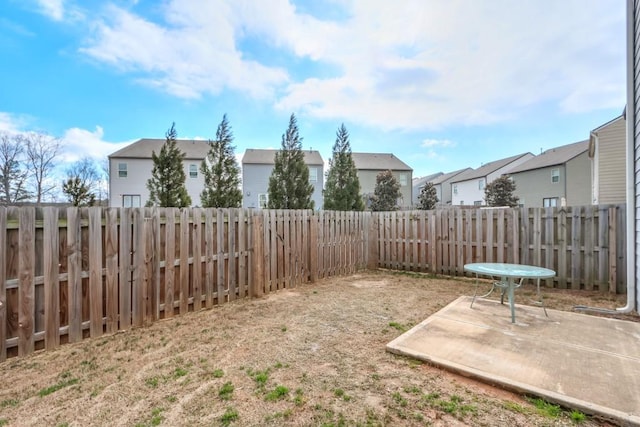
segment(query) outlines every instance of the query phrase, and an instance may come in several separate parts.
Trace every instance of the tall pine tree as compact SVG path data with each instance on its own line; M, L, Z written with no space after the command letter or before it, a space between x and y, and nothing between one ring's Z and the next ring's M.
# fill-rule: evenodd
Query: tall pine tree
M513 194L516 189L516 185L510 177L506 176L502 176L489 183L485 188L485 199L488 206L495 207L518 207L519 198Z
M397 179L393 175L392 170L388 170L379 173L376 178L376 185L374 190L374 194L371 199L371 211L393 211L398 209L397 201L401 194L400 191L400 185Z
M174 122L166 134L166 141L162 146L159 153L152 152L153 167L152 172L152 176L147 183L147 187L150 193L147 206L172 207L186 207L191 205L191 199L187 191L185 183L187 178L184 170L183 161L186 155L177 147L177 133L175 129L175 124Z
M305 162L301 145L302 139L299 134L296 118L293 113L290 118L288 129L282 137L281 149L276 153L274 168L269 179L268 192L268 207L272 209L313 209L314 203L311 197L313 193L314 187L309 181L309 169Z
M233 137L232 131L225 114L216 131L216 139L209 142L209 150L206 158L202 163L200 168L204 178L204 189L201 194L201 202L203 207L237 208L241 206L242 200L242 193L240 189L240 169L234 154Z
M364 209L364 203L360 191L360 185L355 164L352 157L348 131L343 123L336 133L336 139L332 151L332 157L329 162L330 166L324 192L324 209L329 210L349 211L356 210L360 211Z

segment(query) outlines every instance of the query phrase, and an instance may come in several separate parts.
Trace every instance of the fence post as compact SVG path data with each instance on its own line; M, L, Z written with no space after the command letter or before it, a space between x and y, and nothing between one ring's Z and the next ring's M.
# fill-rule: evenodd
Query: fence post
M249 294L250 298L259 297L263 295L264 281L264 257L263 218L262 213L251 215L252 225L250 231L252 235L251 241L253 242L253 261L251 279L249 290Z
M368 212L367 218L368 226L366 232L368 240L367 255L367 269L374 270L378 268L378 257L379 259L378 248L379 243L378 234L378 227L379 215L378 213Z

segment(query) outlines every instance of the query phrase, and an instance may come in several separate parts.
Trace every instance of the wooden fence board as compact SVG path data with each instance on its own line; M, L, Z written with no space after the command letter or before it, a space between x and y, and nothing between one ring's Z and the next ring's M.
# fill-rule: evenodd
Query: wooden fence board
M557 231L556 236L558 248L558 255L556 271L558 279L558 288L567 289L567 254L568 250L567 239L568 234L567 215L566 207L562 207L558 210Z
M20 210L19 221L19 282L20 286L19 291L19 310L18 314L19 330L19 341L18 354L21 356L30 354L34 351L35 293L35 285L34 281L35 271L35 208L24 208Z
M0 208L0 362L6 361L7 351L6 341L8 337L7 334L8 315L7 302L7 288L6 284L7 274L6 268L7 264L7 233L3 232L7 229L7 210L4 206Z
M167 208L165 211L165 238L164 281L165 296L164 301L164 318L170 318L174 316L175 288L175 280L176 274L175 270L176 250L176 218L177 208Z
M131 296L132 304L132 322L133 326L139 327L144 324L144 317L146 309L145 304L147 292L147 284L145 275L146 267L146 246L144 230L144 209L133 209L133 221L132 243L133 261L131 266L132 274Z
M226 301L225 294L225 274L224 239L224 230L225 224L224 209L218 207L217 211L216 232L217 241L216 244L217 259L216 266L217 276L216 280L217 284L217 304L220 305Z
M82 279L81 275L82 271L81 234L81 220L78 208L67 208L67 259L68 271L67 281L68 287L68 336L69 342L79 342L82 338ZM123 263L123 268L129 268L131 264ZM123 241L130 242L128 237L123 239ZM120 312L126 315L126 309Z
M193 311L199 311L202 307L203 292L202 287L202 209L198 208L192 209L193 221L192 235L193 245L192 277L193 299Z
M103 303L103 295L102 250L103 246L102 239L102 208L97 207L93 207L89 209L89 269L90 267L89 278L90 312L90 333L91 337L98 337L102 335L103 331L103 313L102 309ZM57 248L57 240L55 244Z
M582 222L581 207L572 207L571 247L571 289L581 289L582 257L582 246L581 242L582 238L581 229Z
M50 350L59 346L60 342L60 311L59 302L60 298L59 281L59 239L58 208L46 207L43 210L44 215L43 230L44 237L43 241L44 269L45 324L44 328L45 336L45 349ZM4 277L1 282L0 290L4 297ZM0 332L0 342L4 340L4 336ZM0 265L4 268L4 262L0 261ZM0 224L0 230L4 229ZM4 328L5 324L0 325ZM4 349L0 348L3 353Z
M106 333L115 333L118 329L118 209L114 208L108 208L105 213L105 264L106 268L105 275L105 291L106 323Z

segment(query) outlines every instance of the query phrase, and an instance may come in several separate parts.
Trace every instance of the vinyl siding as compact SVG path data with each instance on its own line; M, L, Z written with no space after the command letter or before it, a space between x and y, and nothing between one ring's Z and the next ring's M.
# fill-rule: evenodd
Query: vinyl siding
M365 196L373 194L375 189L377 175L384 170L358 170L358 177L361 188L361 194L365 195ZM412 171L408 170L402 170L400 171L392 170L392 173L398 182L400 182L400 174L406 174L407 178L407 185L401 186L400 191L402 199L402 203L400 207L408 207L411 205L412 197Z
M598 196L597 203L604 204L624 203L626 199L626 127L625 120L619 119L597 132L596 151L596 160L597 164L595 165L597 177L597 192Z

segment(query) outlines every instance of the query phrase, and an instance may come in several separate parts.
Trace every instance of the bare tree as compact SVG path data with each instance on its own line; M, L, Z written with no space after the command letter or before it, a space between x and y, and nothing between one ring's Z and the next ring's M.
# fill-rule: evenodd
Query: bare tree
M0 132L0 203L4 205L14 204L28 200L30 196L26 188L27 178L28 174L23 162L24 158L24 143L22 135L13 135L6 132Z
M56 159L62 148L62 140L41 133L31 132L24 135L26 146L26 158L30 172L31 184L36 203L39 204L43 201L44 196L51 194L57 188L57 182L50 175L56 165Z

